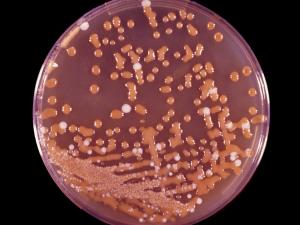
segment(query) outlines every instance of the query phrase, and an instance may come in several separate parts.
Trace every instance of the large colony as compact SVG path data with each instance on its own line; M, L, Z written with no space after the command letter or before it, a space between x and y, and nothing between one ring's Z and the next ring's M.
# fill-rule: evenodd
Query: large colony
M244 116L235 122L230 119L230 110L227 104L229 98L219 90L213 77L219 66L209 62L200 63L206 48L201 42L193 46L186 43L178 44L178 51L170 52L167 42L158 48L146 48L135 46L125 34L133 30L139 22L129 18L125 20L117 16L113 16L110 21L105 21L99 28L99 33L90 33L87 48L91 49L92 57L98 58L105 57L114 60L115 68L111 68L110 74L104 73L100 64L91 65L90 72L93 81L85 91L91 95L101 96L103 88L109 87L110 82L120 82L126 92L126 96L114 96L124 99L124 103L116 106L110 105L111 109L106 118L88 118L89 122L79 125L75 119L58 120L55 118L74 118L79 109L74 102L61 102L63 107L56 107L59 101L68 101L51 91L64 85L60 80L59 75L50 77L59 68L65 66L53 61L48 64L45 72L49 78L45 82L45 94L47 100L40 115L41 121L40 131L43 135L51 162L58 168L57 172L64 178L65 183L75 190L84 194L94 201L102 203L131 216L142 222L164 223L178 219L194 212L197 205L201 205L203 201L202 196L210 192L218 182L229 177L233 173L239 175L242 171L243 158L252 156L252 149L242 149L235 143L238 132L242 132L240 138L251 139L253 135L251 131L253 126L266 121L266 116L259 114L255 106L249 106L249 116ZM153 42L158 41L163 37L171 37L174 32L187 33L190 39L197 40L205 32L209 33L217 46L221 45L227 37L217 30L218 26L213 22L207 21L206 31L192 25L195 15L184 10L163 15L160 21L149 0L142 0L143 11L153 35ZM89 32L91 25L86 21L71 30L60 43L61 53L71 58L79 57L80 53L76 47L70 44L79 34ZM194 108L184 112L180 120L173 119L178 112L175 108L179 96L192 88L198 90L198 96L190 99ZM193 62L192 67L186 69L183 82L175 85L175 77L171 74L163 74L163 68L172 67L171 61L177 61L176 68ZM155 106L145 105L138 97L142 95L145 84L153 86L152 90L164 100ZM237 70L227 75L229 82L237 82L250 76L253 71L246 64L241 71ZM162 117L150 127L148 118L160 104L167 108ZM184 124L205 130L206 136L198 139L183 131ZM139 118L138 123L125 127L122 123L128 124L128 116L134 114ZM248 98L254 97L258 93L254 87L248 87ZM158 29L161 24L173 24L165 30ZM117 39L108 38L110 32L117 33ZM108 77L103 83L97 82L98 77ZM111 122L119 121L119 126L111 127ZM167 138L163 141L158 141L159 134ZM156 81L159 76L164 76L163 82ZM109 50L109 46L119 50L113 52ZM98 135L101 130L103 135Z

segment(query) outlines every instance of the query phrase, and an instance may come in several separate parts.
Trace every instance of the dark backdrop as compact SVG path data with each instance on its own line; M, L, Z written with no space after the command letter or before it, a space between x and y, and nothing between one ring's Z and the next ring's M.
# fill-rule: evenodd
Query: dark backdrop
M37 151L32 129L31 110L34 86L41 65L49 50L65 29L86 12L99 5L101 1L93 0L84 0L72 1L53 0L49 1L35 1L31 3L27 1L17 3L17 8L14 12L18 19L17 28L10 34L18 40L15 47L22 53L17 57L24 63L24 67L15 63L14 71L27 71L18 75L21 80L19 85L26 90L27 95L21 96L25 103L24 113L26 113L26 131L21 138L22 143L14 143L21 146L27 146L18 149L19 152L16 159L19 165L14 193L16 197L12 206L8 208L8 212L19 212L10 217L11 224L18 220L27 224L44 224L44 221L54 224L92 225L101 223L72 204L57 187L48 174ZM269 139L263 159L251 181L237 198L218 213L201 223L202 225L217 224L255 224L259 221L269 224L274 218L278 223L283 217L283 208L289 211L289 204L283 204L285 193L290 190L278 185L285 182L281 179L285 176L276 160L281 157L280 150L282 143L278 132L280 116L277 110L281 104L277 99L280 95L278 88L280 74L278 70L278 50L282 41L277 37L282 31L282 25L279 21L282 9L277 0L263 6L262 0L242 1L197 0L203 5L214 11L234 26L247 41L258 58L266 77L271 99L271 127Z

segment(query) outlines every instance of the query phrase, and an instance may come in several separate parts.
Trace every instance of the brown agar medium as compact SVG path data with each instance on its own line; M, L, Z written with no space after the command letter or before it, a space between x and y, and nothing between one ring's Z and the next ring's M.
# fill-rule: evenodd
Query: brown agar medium
M41 70L36 87L33 112L33 119L36 138L42 158L50 174L61 189L72 201L97 218L111 224L156 224L160 223L175 224L189 224L199 222L221 209L239 193L252 176L262 156L265 147L269 125L269 101L267 88L261 68L249 47L235 30L209 10L193 2L176 0L138 0L126 1L115 0L97 8L85 15L68 29L57 42L49 54Z

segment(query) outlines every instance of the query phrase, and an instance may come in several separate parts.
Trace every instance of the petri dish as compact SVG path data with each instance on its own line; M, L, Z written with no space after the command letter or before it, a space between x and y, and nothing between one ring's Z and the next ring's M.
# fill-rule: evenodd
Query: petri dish
M268 134L270 116L268 91L262 70L253 52L236 30L216 14L195 2L174 0L130 0L126 1L114 0L91 11L70 26L54 45L42 66L36 85L33 108L33 122L36 140L41 157L52 178L67 197L75 204L100 220L110 224L155 224L159 223L174 224L194 224L214 214L237 196L253 175L263 155Z

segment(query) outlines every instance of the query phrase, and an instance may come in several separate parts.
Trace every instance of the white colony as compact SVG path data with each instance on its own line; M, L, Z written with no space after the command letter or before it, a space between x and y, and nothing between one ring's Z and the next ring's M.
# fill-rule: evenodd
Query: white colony
M59 123L59 128L64 129L68 128L67 127L67 123L63 121Z
M178 154L174 157L175 161L179 161L180 159L180 155Z
M237 167L240 167L242 162L240 162L242 161L238 159L234 161L234 165Z
M42 134L46 134L48 130L46 127L41 127L40 130Z
M135 71L140 70L142 69L142 65L138 62L134 64L133 67L133 68Z
M217 94L217 90L219 90L215 87L209 90L209 94Z
M249 158L251 156L252 150L249 148L248 147L245 151L246 154Z
M230 121L226 123L225 126L227 129L231 129L233 127L233 123Z
M203 110L203 114L206 116L210 115L210 109L208 107L204 107Z
M89 155L91 155L92 154L92 150L88 150L87 153Z
M202 204L203 200L200 198L198 198L196 203L199 205Z
M197 177L198 180L203 180L204 176L199 174Z
M85 139L83 143L85 146L89 146L90 145L90 141L87 139Z
M144 7L150 7L151 5L151 1L149 0L143 0L141 3L142 7L146 8Z
M238 157L238 156L237 152L231 152L230 155L230 160L233 161L237 159Z
M138 148L137 151L138 154L143 154L143 149L142 148Z
M213 151L212 158L214 160L218 160L219 156L219 154L216 150L214 153Z
M206 176L209 177L213 175L212 169L211 171L209 168L206 172Z
M101 153L105 154L107 150L107 148L105 147L103 147L100 149Z
M89 29L89 23L88 22L84 22L80 25L80 29L83 31L85 31Z
M250 123L248 122L246 122L242 124L242 129L250 129Z
M137 148L133 148L132 151L133 154L137 154L138 153L138 149Z
M157 150L160 150L158 151L162 150L162 145L159 143L157 143L156 146Z
M52 65L53 68L57 68L59 65L55 62L53 62Z
M131 107L129 104L125 104L121 106L123 107L121 108L123 113L130 113L132 108Z

